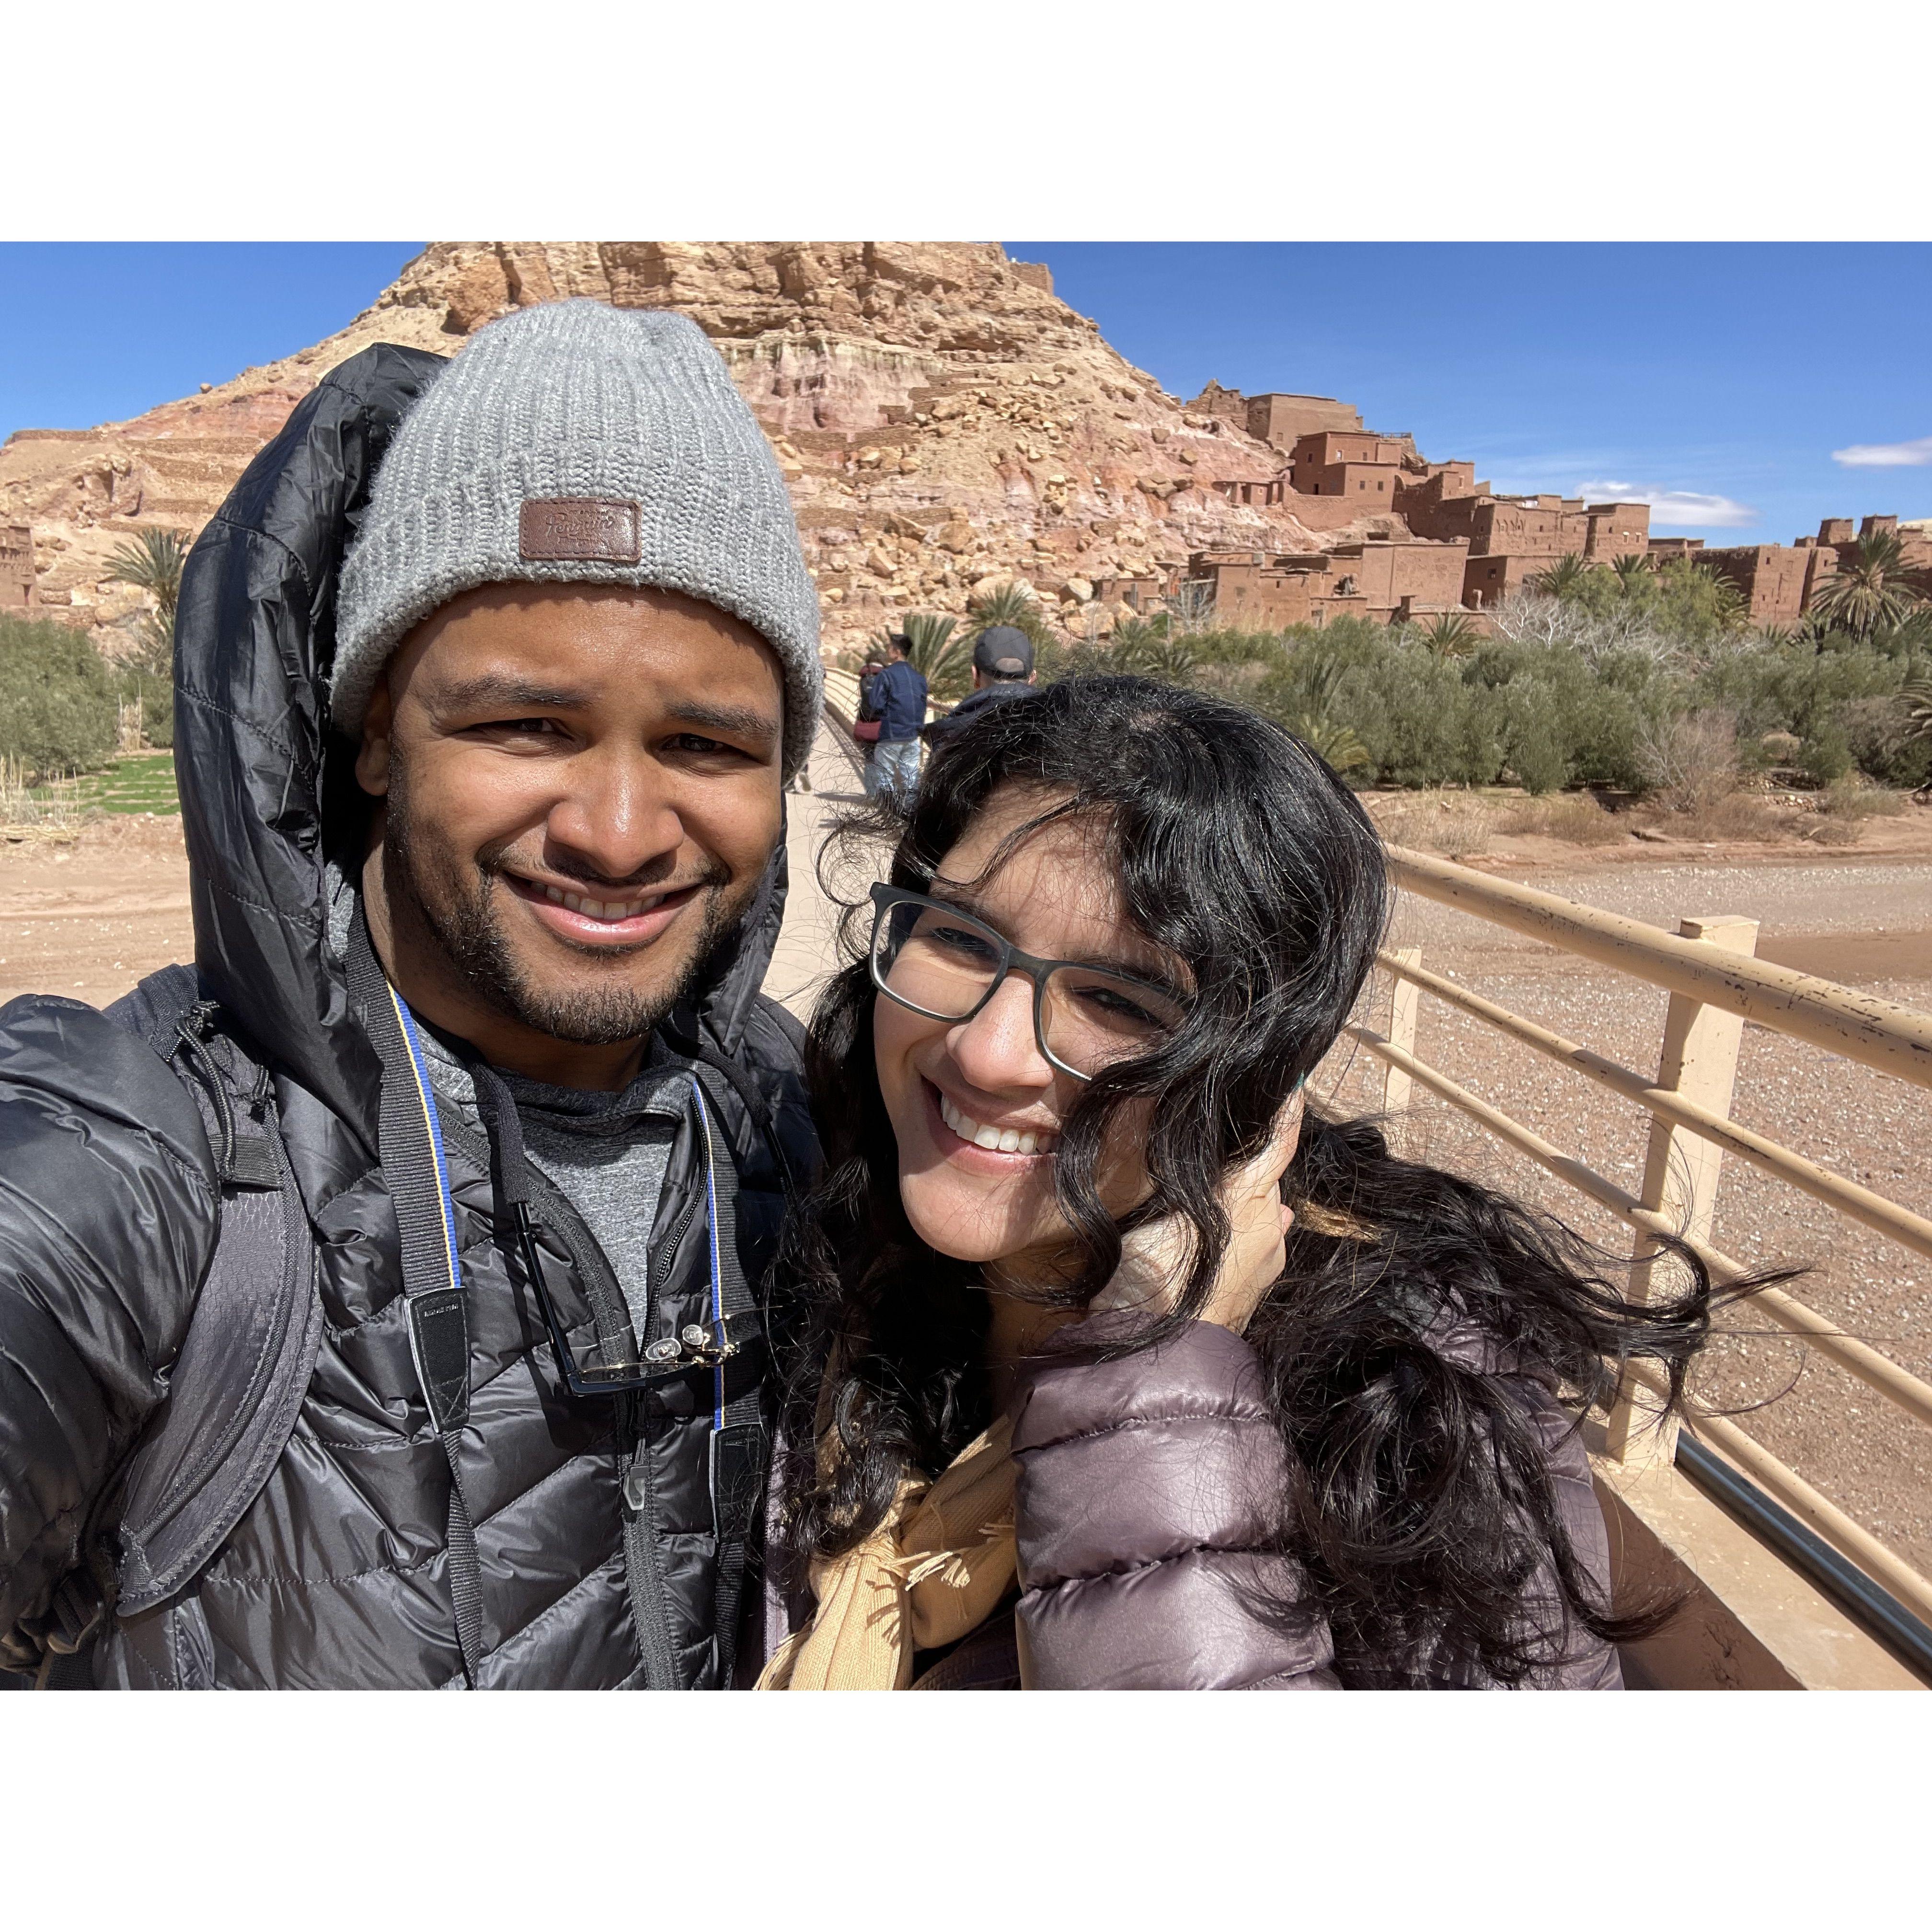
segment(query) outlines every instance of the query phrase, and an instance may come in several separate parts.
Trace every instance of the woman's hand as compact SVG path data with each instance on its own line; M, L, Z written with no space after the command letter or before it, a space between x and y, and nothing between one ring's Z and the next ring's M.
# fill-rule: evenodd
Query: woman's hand
M1200 1318L1241 1333L1282 1270L1286 1234L1294 1213L1280 1198L1280 1181L1297 1150L1304 1110L1304 1094L1299 1088L1278 1115L1274 1132L1261 1153L1226 1174L1219 1194L1230 1224L1228 1242ZM1090 1306L1092 1312L1138 1308L1165 1313L1176 1304L1193 1258L1195 1234L1184 1218L1167 1216L1126 1236L1120 1263L1106 1286Z

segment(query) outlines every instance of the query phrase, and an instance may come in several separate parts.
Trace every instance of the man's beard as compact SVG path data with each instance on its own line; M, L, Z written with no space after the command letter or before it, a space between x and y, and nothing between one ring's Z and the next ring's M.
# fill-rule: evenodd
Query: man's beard
M646 994L622 982L549 991L534 983L519 964L503 931L494 896L509 889L501 884L500 868L481 857L470 866L422 853L412 833L409 814L398 788L392 788L384 829L384 876L394 920L399 901L406 901L441 951L486 1002L505 1015L546 1036L582 1046L615 1046L646 1036L704 980L709 964L730 940L757 881L738 896L723 890L728 875L716 862L699 881L702 918L696 944L674 982ZM603 950L586 950L586 962L611 957Z

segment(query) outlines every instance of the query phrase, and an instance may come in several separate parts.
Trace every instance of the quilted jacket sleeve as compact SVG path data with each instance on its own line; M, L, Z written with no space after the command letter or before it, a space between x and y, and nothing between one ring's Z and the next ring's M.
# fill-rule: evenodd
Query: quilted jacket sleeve
M78 1001L34 996L0 1009L0 1632L43 1610L55 1584L74 1564L88 1510L165 1389L216 1234L219 1203L212 1158L193 1097L148 1044Z
M1292 1574L1264 1546L1288 1488L1284 1450L1262 1400L1258 1361L1245 1341L1224 1328L1196 1322L1163 1346L1113 1362L1051 1362L1029 1375L1016 1406L1019 1648L1028 1688L1339 1688L1326 1624L1314 1617L1288 1630L1254 1613L1256 1593L1278 1604L1292 1598Z

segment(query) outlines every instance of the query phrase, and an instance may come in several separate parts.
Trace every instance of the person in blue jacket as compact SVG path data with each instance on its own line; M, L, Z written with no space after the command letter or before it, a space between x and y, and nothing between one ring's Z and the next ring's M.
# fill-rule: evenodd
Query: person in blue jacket
M925 676L910 662L910 641L902 633L890 638L890 661L872 680L868 697L880 718L880 729L874 755L879 791L909 794L917 786L920 769L920 734L926 722L928 689Z

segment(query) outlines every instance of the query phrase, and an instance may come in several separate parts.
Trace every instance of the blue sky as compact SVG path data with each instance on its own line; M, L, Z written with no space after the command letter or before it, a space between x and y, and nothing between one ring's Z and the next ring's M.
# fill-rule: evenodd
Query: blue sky
M1791 540L1827 514L1932 516L1932 248L1922 244L1139 244L1012 243L1012 254L1049 264L1062 298L1097 320L1115 348L1184 397L1212 379L1251 394L1273 388L1336 395L1360 406L1370 428L1413 433L1432 458L1469 458L1498 488L1660 499L1652 526L1720 544Z
M420 244L0 244L0 440L19 428L74 428L122 419L293 352L340 329L366 307L420 248Z
M1060 295L1097 322L1116 348L1184 398L1212 378L1250 392L1276 388L1335 394L1360 406L1371 428L1412 431L1430 456L1470 458L1498 488L1651 496L1655 526L1720 543L1791 539L1828 514L1932 513L1932 246L1829 244L1073 244L1018 242L1011 252L1052 266ZM17 428L80 426L127 416L306 345L346 324L416 250L410 244L0 244L0 436Z

